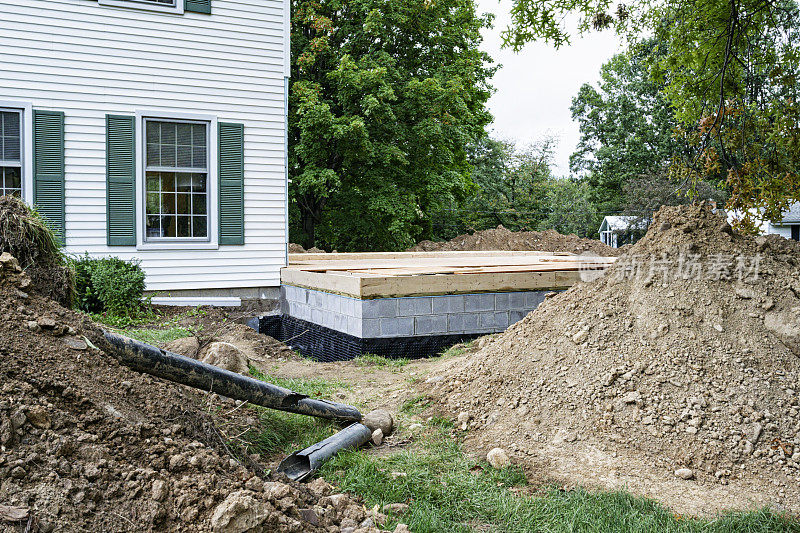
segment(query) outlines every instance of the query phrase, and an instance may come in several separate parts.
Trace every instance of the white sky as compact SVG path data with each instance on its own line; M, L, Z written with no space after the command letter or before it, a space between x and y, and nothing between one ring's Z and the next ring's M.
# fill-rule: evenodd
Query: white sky
M490 130L494 137L513 139L522 144L535 141L546 135L556 136L559 140L555 158L557 175L567 175L569 171L569 158L579 139L578 123L572 121L569 108L582 83L596 83L601 65L616 53L622 51L619 39L613 32L593 32L580 39L573 37L571 46L557 50L547 43L533 43L516 53L509 49L501 49L501 31L508 27L511 0L478 0L478 12L495 14L494 28L484 31L483 48L501 67L491 81L496 90L489 102L489 109L495 118Z

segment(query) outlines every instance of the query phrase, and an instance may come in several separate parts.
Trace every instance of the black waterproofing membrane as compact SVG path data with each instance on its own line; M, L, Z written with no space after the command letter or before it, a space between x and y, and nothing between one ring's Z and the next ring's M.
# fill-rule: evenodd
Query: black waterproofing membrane
M360 338L300 319L276 313L252 319L248 324L254 329L286 344L303 355L317 361L328 362L352 360L361 355L372 354L394 359L399 358L407 358L414 359L435 356L456 344L473 339L486 334L456 334L386 338Z

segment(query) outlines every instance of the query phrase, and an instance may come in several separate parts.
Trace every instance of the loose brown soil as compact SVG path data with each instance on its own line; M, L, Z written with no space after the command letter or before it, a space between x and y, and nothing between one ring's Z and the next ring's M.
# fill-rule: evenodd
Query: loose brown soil
M598 280L580 284L552 298L507 331L485 341L482 349L435 373L425 388L445 413L470 419L465 425L468 447L481 454L498 445L510 451L513 459L539 473L540 478L607 489L624 489L656 498L681 513L704 514L727 509L767 505L796 512L800 511L800 252L799 244L776 236L754 237L738 235L706 206L661 208L647 235ZM741 257L749 268L759 256L758 278L748 271L739 281L736 263ZM701 264L702 276L696 279L692 260ZM631 275L637 262L643 266L640 275ZM717 275L724 262L729 270Z
M104 345L99 329L91 321L33 292L25 293L31 283L13 259L6 253L0 259L0 430L0 529L14 531L292 531L339 531L340 526L359 526L369 514L356 499L339 494L321 479L304 486L267 473L257 458L234 452L218 428L221 421L244 415L234 402L131 371L100 350Z
M560 234L554 230L547 230L542 232L532 231L525 231L513 232L500 225L496 228L489 229L459 236L449 241L444 242L422 241L407 251L458 251L521 250L580 253L589 252L603 256L615 256L620 254L620 249L611 248L598 240L586 239L573 234L567 235Z

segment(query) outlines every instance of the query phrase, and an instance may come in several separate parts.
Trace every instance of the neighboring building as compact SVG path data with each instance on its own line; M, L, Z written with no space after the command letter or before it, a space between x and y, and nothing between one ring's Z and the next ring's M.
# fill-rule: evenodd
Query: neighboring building
M761 220L758 224L758 232L763 235L772 234L777 234L789 239L800 241L800 202L794 202L790 207L783 215L782 220L776 223ZM742 212L732 211L727 212L727 219L730 224L743 217ZM749 211L754 219L759 219L758 212L754 209Z
M286 103L289 69L289 1L277 0L0 0L4 19L0 29L0 194L17 194L38 208L63 238L67 253L140 259L147 274L147 290L182 297L277 298L281 267L285 265L287 236Z
M605 244L614 248L627 244L632 244L644 235L648 226L648 222L646 219L636 216L617 215L619 216L605 216L599 230L600 240Z
M800 201L791 205L789 210L784 213L781 221L775 224L767 223L767 234L778 234L784 237L792 239L796 241L800 241Z

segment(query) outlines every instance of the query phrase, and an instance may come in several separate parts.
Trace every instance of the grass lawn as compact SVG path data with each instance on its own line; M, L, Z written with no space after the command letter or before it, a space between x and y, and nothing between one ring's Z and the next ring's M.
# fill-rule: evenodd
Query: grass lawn
M415 532L577 532L605 533L618 532L748 532L800 532L800 522L765 511L729 514L712 519L698 519L677 516L653 501L622 492L606 493L581 490L563 491L552 489L537 496L524 496L517 493L527 484L525 475L516 466L497 471L484 462L471 459L462 452L460 444L449 435L448 422L434 419L431 423L432 431L411 448L398 453L377 457L361 451L345 451L323 467L320 475L343 490L361 495L368 507L398 502L411 504L409 513L402 517L390 517L389 528L402 520Z

